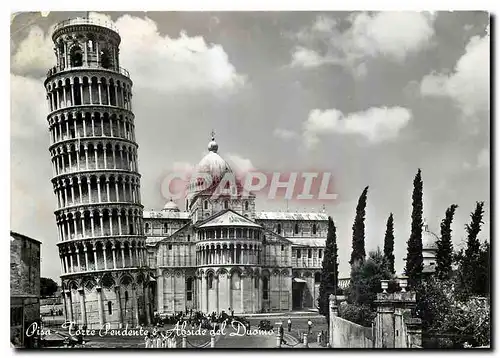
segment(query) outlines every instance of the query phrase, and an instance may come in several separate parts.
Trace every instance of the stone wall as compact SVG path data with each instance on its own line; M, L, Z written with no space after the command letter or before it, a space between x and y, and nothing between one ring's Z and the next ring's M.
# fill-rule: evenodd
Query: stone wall
M374 346L373 332L372 328L362 326L351 322L339 317L334 314L330 314L330 332L329 343L332 348L373 348Z
M34 296L39 297L40 293L40 243L37 241L16 233L11 233L10 270L10 288L11 296Z

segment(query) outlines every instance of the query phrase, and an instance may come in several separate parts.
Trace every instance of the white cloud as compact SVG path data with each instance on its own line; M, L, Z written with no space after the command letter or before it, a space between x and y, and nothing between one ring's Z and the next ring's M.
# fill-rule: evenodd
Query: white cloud
M226 157L233 170L236 174L243 174L254 169L255 169L250 159L245 158L237 154L227 153Z
M283 140L289 140L293 139L297 137L297 133L291 130L282 128L276 128L273 132L273 136Z
M427 12L380 12L372 14L363 12L354 14L347 19L350 25L346 30L339 30L338 22L333 19L318 15L314 24L308 28L300 30L296 37L301 44L295 48L292 58L291 66L313 67L329 63L338 64L350 69L354 75L363 75L367 70L359 67L368 57L384 57L392 61L401 63L410 55L428 47L434 34L433 24L435 15ZM317 48L326 48L321 55Z
M38 133L45 133L48 129L48 124L46 120L46 116L48 111L45 91L42 79L35 79L11 74L10 78L11 92L11 136L19 138L30 138L38 136Z
M456 63L453 73L449 74L432 73L423 77L420 87L421 94L425 96L441 96L451 98L461 110L465 116L473 116L481 112L488 111L489 109L490 73L489 69L490 65L490 40L488 34L483 37L477 36L472 37L466 47L465 52Z
M319 135L336 133L343 134L355 134L363 136L371 143L376 143L396 138L402 128L405 127L412 117L411 113L408 109L400 107L373 107L365 111L352 113L345 115L340 111L336 109L329 109L324 111L317 109L311 111L307 120L304 124L304 130L303 134L305 145L309 148L314 147L319 141Z
M47 73L48 69L54 66L56 59L53 49L54 46L50 35L52 28L47 35L39 26L32 26L28 34L19 44L16 52L12 58L11 65L12 71L17 74L30 75L37 77L43 76Z
M91 13L90 17L106 22L113 23L121 35L120 55L121 65L129 71L136 87L153 89L160 92L198 91L229 92L237 89L245 83L246 77L238 73L235 68L230 62L227 54L221 45L207 43L204 38L200 36L191 37L182 31L176 39L160 35L156 22L148 18L141 18L128 15L121 16L115 23L106 15L97 13ZM35 73L37 78L45 75L46 71L55 64L55 58L52 41L50 37L51 31L45 35L40 28L35 26L31 30L28 35L19 45L12 61L12 67L16 74L29 75Z
M234 90L245 84L245 77L239 74L229 61L228 56L221 45L213 44L207 44L202 36L190 37L182 31L177 39L159 35L156 22L148 18L143 19L126 15L121 17L116 21L116 25L121 34L122 40L120 53L123 66L128 68L137 86L172 92L184 90L188 91L199 90L209 91L228 90Z

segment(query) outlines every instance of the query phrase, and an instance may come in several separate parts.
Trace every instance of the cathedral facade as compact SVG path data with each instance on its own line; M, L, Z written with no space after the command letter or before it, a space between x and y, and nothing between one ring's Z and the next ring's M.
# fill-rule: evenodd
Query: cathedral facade
M197 190L196 183L191 182L186 197L186 211L181 211L176 203L171 200L159 211L145 211L143 217L149 268L155 272L155 313L166 314L193 309L208 313L234 310L235 314L295 310L316 308L319 291L320 273L327 233L328 215L323 212L260 212L256 210L255 195L251 193L235 196L230 193L213 196L213 189ZM218 152L218 145L212 137L207 153L195 168L198 173L208 173L216 182L233 170Z

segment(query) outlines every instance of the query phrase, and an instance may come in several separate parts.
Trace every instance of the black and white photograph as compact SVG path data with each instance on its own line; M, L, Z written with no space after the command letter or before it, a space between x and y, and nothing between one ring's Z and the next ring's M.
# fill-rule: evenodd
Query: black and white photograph
M10 14L10 297L10 349L157 349L356 349L459 350L492 348L491 291L492 148L490 97L490 23L492 14L485 10L451 11L370 10L346 11L213 11L202 8L196 11L15 11Z

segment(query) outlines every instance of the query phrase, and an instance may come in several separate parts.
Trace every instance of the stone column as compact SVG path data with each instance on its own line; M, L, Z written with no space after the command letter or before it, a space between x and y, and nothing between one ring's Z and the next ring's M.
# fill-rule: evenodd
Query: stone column
M71 294L71 290L66 290L67 299L68 307L68 319L73 322L74 320L73 314L72 299Z
M201 306L201 310L208 313L208 291L207 278L205 274L203 272L201 279L201 286L202 286L200 294L201 294L202 299Z
M124 314L123 310L122 309L121 295L120 286L116 285L115 288L115 292L116 298L118 302L119 318L119 327L121 328L123 324L124 320L123 314Z
M144 292L145 302L146 316L147 324L150 325L151 323L150 310L149 291L149 287L145 284L147 284L145 281L144 286ZM149 276L147 279L149 280Z
M244 278L245 276L243 272L240 277L240 297L241 313L243 313L245 312L244 307Z
M164 310L164 302L163 298L164 292L164 281L163 270L159 269L158 273L157 284L157 296L158 308L158 312L163 312Z
M219 274L215 276L214 277L216 281L215 283L216 293L216 312L218 312L220 311L219 302L219 286L220 288L219 281L219 275L221 274Z
M137 286L135 284L132 288L133 309L134 313L134 317L136 326L140 325L139 320L139 315L138 302L136 290L137 290Z
M99 286L97 286L96 289L97 292L98 306L99 321L100 329L104 324L104 314L103 310L102 293L102 288Z

